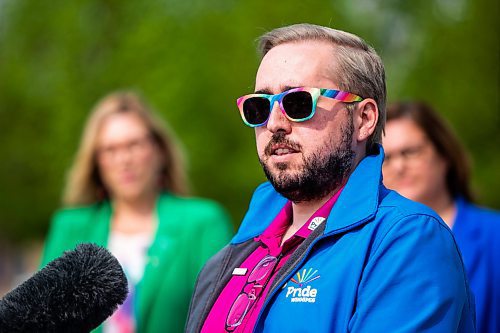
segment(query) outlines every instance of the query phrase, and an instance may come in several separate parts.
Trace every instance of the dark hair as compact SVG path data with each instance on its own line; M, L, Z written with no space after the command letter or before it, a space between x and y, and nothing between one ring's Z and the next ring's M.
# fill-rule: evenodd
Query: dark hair
M397 102L389 105L387 109L387 122L399 119L408 119L412 121L423 131L435 148L437 152L448 163L448 169L446 175L446 184L449 194L453 197L460 196L469 201L474 201L474 195L470 185L470 181L471 167L469 158L465 149L447 121L443 118L429 105L424 102L418 101L406 101L404 102Z

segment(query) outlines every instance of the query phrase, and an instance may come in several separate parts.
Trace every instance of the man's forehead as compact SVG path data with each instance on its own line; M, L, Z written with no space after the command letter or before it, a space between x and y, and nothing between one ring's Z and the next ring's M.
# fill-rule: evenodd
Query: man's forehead
M297 42L287 43L279 45L270 50L264 57L261 62L257 72L255 90L264 93L278 93L292 88L305 86L327 88L334 88L336 61L334 46L330 43L319 41L303 41Z

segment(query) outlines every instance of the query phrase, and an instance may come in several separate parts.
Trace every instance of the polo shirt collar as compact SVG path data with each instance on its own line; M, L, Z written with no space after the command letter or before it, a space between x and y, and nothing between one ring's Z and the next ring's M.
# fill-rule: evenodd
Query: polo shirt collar
M289 200L281 210L272 222L261 235L255 238L256 241L260 241L268 247L275 247L280 243L283 236L293 220L293 205ZM326 220L339 196L343 189L342 188L338 191L319 208L313 213L299 230L293 235L301 238L306 239L314 229Z

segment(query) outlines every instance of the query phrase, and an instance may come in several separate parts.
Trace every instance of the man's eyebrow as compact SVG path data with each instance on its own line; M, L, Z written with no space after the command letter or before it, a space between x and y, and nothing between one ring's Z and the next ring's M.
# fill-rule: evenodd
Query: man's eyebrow
M272 95L272 93L270 89L264 88L265 89L261 89L254 92L254 94L263 94Z
M262 94L273 95L273 92L268 88L263 88L265 89L261 89L254 92L256 94ZM288 91L288 90L300 87L301 86L282 86L280 92Z

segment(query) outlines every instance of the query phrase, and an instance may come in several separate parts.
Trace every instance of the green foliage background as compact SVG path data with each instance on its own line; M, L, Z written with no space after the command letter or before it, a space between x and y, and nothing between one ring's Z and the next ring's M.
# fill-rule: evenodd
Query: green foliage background
M419 98L431 102L450 120L475 161L474 184L479 193L480 203L500 208L498 168L500 164L499 59L498 0L395 1L389 0L288 1L284 2L229 0L157 0L141 1L105 0L42 1L36 0L0 0L0 197L0 237L12 240L27 240L44 236L51 213L58 207L66 172L75 152L86 115L97 100L110 91L122 88L138 89L171 125L183 143L190 160L190 173L194 194L217 199L229 209L237 226L246 209L249 198L255 186L264 179L255 154L253 131L243 127L235 105L235 98L251 91L258 62L254 41L262 32L287 24L306 22L326 25L359 34L377 49L386 65L389 100Z

